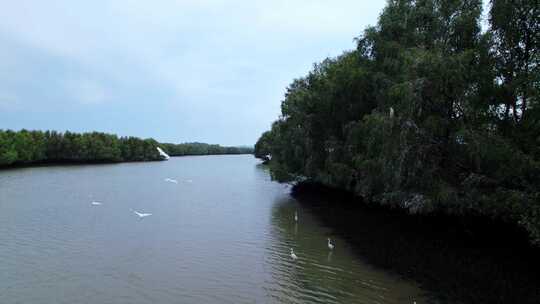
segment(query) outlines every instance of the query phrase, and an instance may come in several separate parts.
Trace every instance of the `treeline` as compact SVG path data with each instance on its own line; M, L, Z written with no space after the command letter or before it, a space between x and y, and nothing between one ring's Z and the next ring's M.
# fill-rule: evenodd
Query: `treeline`
M17 132L0 130L0 166L19 164L46 163L55 163L68 162L72 163L105 162L142 161L161 160L160 156L156 149L158 142L152 139L141 139L134 137L120 137L110 134L95 132L82 134L69 132L41 131L32 131L22 130Z
M163 160L156 148L161 147L172 156L183 155L235 154L242 154L253 153L253 149L248 147L222 147L218 145L213 145L198 143L176 144L161 144L153 139L142 139L135 137L120 137L116 135L97 132L85 133L60 132L52 131L34 131L22 130L17 132L9 130L0 130L0 166L32 164L39 163L87 163L110 162L145 161Z
M380 204L405 209L412 213L438 213L485 216L518 224L529 232L533 242L540 243L540 49L540 18L538 1L522 0L491 0L486 31L481 31L482 4L480 0L389 0L376 25L368 28L356 40L356 49L317 64L305 77L295 80L288 88L281 106L281 115L269 131L264 133L255 146L255 155L268 161L272 174L277 180L306 179L349 191Z
M170 156L199 155L210 155L233 154L253 154L253 147L234 147L222 146L213 144L199 143L195 142L193 143L184 143L180 144L164 143L160 145Z

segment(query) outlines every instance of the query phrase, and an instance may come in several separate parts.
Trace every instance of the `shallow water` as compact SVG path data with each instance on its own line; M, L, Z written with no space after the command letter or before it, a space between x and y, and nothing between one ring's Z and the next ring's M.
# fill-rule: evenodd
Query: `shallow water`
M348 243L322 224L307 208L303 208L289 194L289 186L272 182L269 175L252 155L173 158L166 162L130 163L107 165L58 166L0 170L0 303L399 303L426 302L426 294L415 283L371 266L353 252ZM336 245L335 250L329 251L326 240L330 236ZM289 249L294 248L299 260L291 260ZM153 214L140 219L133 211ZM177 180L178 184L165 181L166 177ZM295 210L299 216L298 224L294 220ZM92 205L93 200L102 205Z

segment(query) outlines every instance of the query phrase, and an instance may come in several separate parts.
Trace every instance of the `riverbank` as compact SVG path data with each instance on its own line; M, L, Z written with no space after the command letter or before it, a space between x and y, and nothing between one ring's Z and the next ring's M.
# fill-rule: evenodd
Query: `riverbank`
M314 214L327 226L350 242L357 254L377 267L382 267L417 281L424 288L446 302L481 303L540 303L540 263L538 259L540 250L529 245L527 233L519 227L481 217L456 217L441 215L410 215L402 210L394 210L365 202L349 193L310 183L301 183L293 187L292 195L305 207L313 210Z
M81 162L73 161L58 161L46 162L48 161L43 162L25 163L17 163L6 165L0 166L0 170L12 169L27 168L43 167L66 166L72 166L95 165L100 165L119 164L126 163L149 162L159 162L165 160L159 159L152 160L143 160L135 161L137 160L123 161L79 161Z
M26 167L42 165L67 164L87 164L114 163L164 160L163 156L159 153L157 148L161 147L171 156L246 154L252 153L253 149L249 147L226 147L203 143L186 143L180 144L160 143L152 138L144 139L133 137L118 137L117 135L98 132L82 133L47 131L32 131L24 130L16 131L0 129L0 168Z
M272 177L279 181L294 181L307 178L325 185L349 191L381 205L405 209L410 213L427 215L437 213L488 217L519 226L527 231L531 243L540 246L540 91L538 87L538 70L523 69L509 77L515 66L536 66L536 57L521 54L538 53L539 40L531 39L539 26L537 15L527 13L537 9L537 3L530 1L497 1L484 8L481 2L453 1L436 6L430 1L388 1L380 14L377 24L357 36L355 48L335 57L324 59L288 86L281 104L281 112L268 131L263 133L256 144L255 155L262 159L269 154ZM523 26L519 31L511 27L516 24Z
M25 168L42 167L65 166L97 165L118 164L126 163L149 162L154 162L167 161L163 159L154 159L152 160L146 160L114 161L56 161L51 162L45 161L30 163L17 163L6 165L0 165L0 170ZM182 155L171 155L170 158L184 157L203 156L226 155L246 155L252 153L244 153L240 154L204 154Z

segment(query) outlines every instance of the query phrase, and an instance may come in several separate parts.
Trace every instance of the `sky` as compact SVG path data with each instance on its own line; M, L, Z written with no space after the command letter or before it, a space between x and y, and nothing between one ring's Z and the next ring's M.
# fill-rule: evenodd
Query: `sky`
M353 38L360 35L365 27L375 24L387 0L360 1L356 0L266 0L167 0L151 1L129 0L106 1L40 0L4 1L0 13L0 129L52 130L81 132L100 131L126 136L151 137L162 142L190 142L195 141L228 145L252 145L280 114L280 104L289 82L308 73L314 63L354 48Z

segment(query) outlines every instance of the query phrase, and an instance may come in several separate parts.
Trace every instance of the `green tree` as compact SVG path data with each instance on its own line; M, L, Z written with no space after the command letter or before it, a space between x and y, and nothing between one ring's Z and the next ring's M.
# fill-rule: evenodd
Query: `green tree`
M357 40L357 49L318 63L305 77L294 80L287 90L281 105L281 116L258 141L255 147L256 156L266 161L271 154L269 165L273 177L279 180L309 180L350 191L381 204L406 209L412 213L444 212L458 214L479 214L519 224L529 231L533 240L540 242L540 221L538 217L540 190L540 108L538 104L538 32L538 4L533 1L493 1L490 13L490 28L483 34L480 29L481 1L475 0L394 0L388 2L376 26L367 28Z

